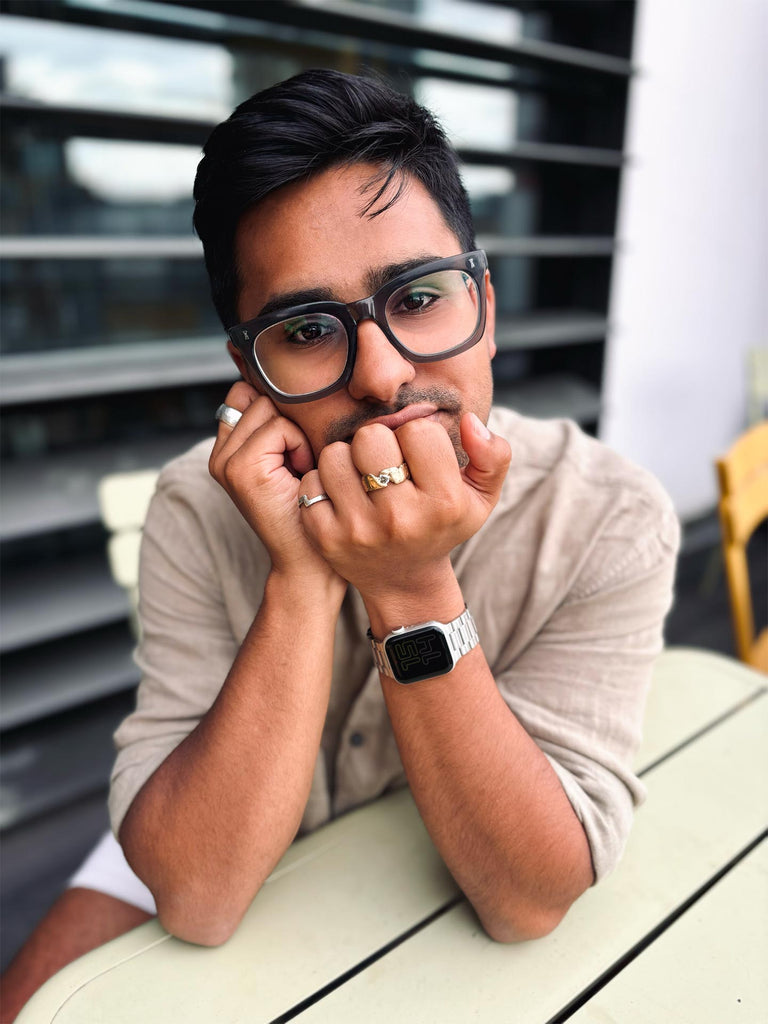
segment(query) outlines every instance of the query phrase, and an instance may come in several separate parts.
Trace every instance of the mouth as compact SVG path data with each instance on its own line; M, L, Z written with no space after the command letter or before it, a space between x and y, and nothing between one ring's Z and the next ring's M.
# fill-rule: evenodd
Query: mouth
M414 419L434 417L440 412L439 407L432 403L418 403L407 406L396 413L375 418L367 421L365 425L376 424L381 424L393 430Z
M358 402L354 411L329 423L325 436L325 445L340 441L350 444L355 434L360 428L369 424L379 423L393 430L414 419L429 418L441 423L451 432L453 421L457 423L461 412L461 402L459 396L447 388L431 388L404 392L393 405Z

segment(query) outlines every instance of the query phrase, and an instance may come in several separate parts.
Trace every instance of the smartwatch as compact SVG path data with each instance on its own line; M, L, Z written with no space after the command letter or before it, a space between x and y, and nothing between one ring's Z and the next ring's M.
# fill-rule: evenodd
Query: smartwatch
M446 624L434 621L399 628L388 634L383 641L376 641L369 628L367 635L371 643L376 666L379 672L391 677L401 684L407 684L449 673L461 657L478 645L479 637L471 614L466 607L464 612L454 620Z

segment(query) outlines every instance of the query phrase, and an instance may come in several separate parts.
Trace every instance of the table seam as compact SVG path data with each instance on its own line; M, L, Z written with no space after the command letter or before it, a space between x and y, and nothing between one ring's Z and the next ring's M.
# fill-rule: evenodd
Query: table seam
M99 978L107 974L111 971L137 957L168 940L172 937L169 932L158 938L158 939L103 969L96 974L81 983L71 992L67 996L56 1009L51 1019L51 1024L55 1022L60 1013L71 999L87 986Z
M768 827L761 832L678 906L600 974L600 975L553 1016L547 1020L544 1024L563 1024L595 996L653 943L764 841L768 838Z

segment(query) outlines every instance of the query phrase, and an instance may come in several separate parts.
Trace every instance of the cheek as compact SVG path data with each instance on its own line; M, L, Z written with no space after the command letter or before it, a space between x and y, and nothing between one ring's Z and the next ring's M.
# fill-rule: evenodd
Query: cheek
M289 405L276 403L278 412L297 426L305 436L313 453L315 465L325 444L324 435L324 429L328 418L317 414L310 407L310 402L305 405Z

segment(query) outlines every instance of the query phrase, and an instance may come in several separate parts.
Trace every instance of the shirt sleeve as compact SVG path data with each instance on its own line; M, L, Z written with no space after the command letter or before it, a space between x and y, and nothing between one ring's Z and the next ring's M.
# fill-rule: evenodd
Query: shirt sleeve
M117 755L111 779L109 806L112 828L116 836L127 810L142 786L209 710L231 667L242 639L233 632L232 615L222 592L221 549L232 535L232 524L217 520L217 511L222 504L214 490L219 486L209 479L190 484L183 459L163 470L145 524L141 548L139 615L142 633L134 658L141 671L136 707L115 732ZM248 608L242 619L247 624L255 613ZM206 516L198 513L205 506ZM230 500L221 492L225 504Z
M643 714L654 662L663 647L663 621L672 601L675 559L679 543L679 523L665 495L663 502L619 511L606 524L566 597L519 656L494 674L505 701L548 759L585 830L589 842L596 881L605 876L620 859L631 826L634 808L646 797L644 787L631 768L641 739Z

